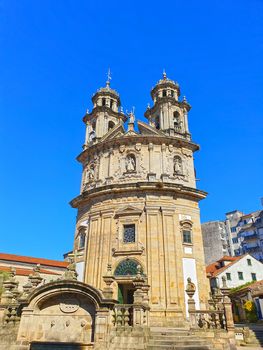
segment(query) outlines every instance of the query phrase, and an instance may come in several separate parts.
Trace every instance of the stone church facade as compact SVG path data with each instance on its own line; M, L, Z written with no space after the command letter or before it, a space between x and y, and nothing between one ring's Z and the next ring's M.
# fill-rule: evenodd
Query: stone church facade
M82 165L81 193L71 201L71 205L78 210L74 244L74 260L62 278L43 285L37 270L30 278L21 296L16 293L15 273L6 281L5 290L2 295L0 311L4 330L16 326L14 349L36 350L51 349L150 349L151 332L158 329L180 331L180 336L189 340L189 330L194 344L202 337L209 340L201 349L212 344L219 349L234 348L233 329L230 306L226 286L216 300L209 300L209 286L206 278L203 247L198 202L206 197L206 193L196 188L193 154L200 148L192 140L188 125L188 113L191 107L185 98L180 99L180 86L164 74L150 93L154 104L144 112L148 122L138 121L136 127L134 112L127 115L122 112L119 94L112 89L108 80L105 87L98 90L92 97L93 109L84 116L86 134L82 152L77 158ZM215 335L215 330L221 333L221 343ZM78 272L80 281L76 280L75 266ZM127 131L124 126L125 121L128 125Z

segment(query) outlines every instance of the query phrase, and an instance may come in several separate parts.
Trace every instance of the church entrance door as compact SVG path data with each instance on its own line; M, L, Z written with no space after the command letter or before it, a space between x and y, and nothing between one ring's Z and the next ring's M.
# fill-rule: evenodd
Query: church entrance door
M129 283L118 283L118 300L120 304L133 304L134 300L134 292L135 290L133 284Z

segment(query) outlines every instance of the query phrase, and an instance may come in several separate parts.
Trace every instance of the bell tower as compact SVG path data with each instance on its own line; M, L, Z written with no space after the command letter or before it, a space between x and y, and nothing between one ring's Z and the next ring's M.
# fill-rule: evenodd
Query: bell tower
M182 101L179 101L180 93L180 88L178 83L174 81L167 78L165 71L163 73L163 79L159 80L156 85L151 91L151 96L153 100L154 104L152 108L149 105L145 114L145 116L148 119L151 126L166 133L167 135L172 136L182 137L190 140L191 137L189 132L188 123L188 113L191 108L190 104L187 102L185 96Z
M112 129L117 125L121 123L126 121L127 117L125 115L122 110L120 98L118 93L110 87L110 82L111 78L110 71L109 69L107 76L106 86L98 90L92 97L93 108L90 114L87 109L87 112L83 119L83 120L86 125L86 132L85 143L83 147L85 149L89 146L97 142Z

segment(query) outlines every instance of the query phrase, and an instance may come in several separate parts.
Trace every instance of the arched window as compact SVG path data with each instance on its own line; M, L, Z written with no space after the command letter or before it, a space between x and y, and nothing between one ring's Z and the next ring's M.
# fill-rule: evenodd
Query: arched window
M182 175L183 173L183 169L182 160L180 156L175 156L174 159L174 174L178 175Z
M106 104L106 99L104 97L102 100L102 106L105 106Z
M174 128L177 129L180 127L180 115L178 111L175 111L173 114L173 116Z
M120 262L116 269L115 270L114 275L117 276L133 276L137 275L138 271L138 266L140 266L140 264L136 261L132 259L127 259L125 260Z
M110 108L112 108L113 104L113 100L111 98L110 103Z
M174 97L174 90L171 90L171 97Z
M162 96L165 97L167 96L167 91L165 90L162 91Z
M109 121L108 126L108 130L112 129L113 127L114 129L115 123L113 121Z
M83 249L85 247L85 243L86 235L84 231L85 230L81 230L79 234L79 249Z
M180 222L181 227L182 239L183 244L191 244L193 243L192 230L192 221L190 220L184 220Z

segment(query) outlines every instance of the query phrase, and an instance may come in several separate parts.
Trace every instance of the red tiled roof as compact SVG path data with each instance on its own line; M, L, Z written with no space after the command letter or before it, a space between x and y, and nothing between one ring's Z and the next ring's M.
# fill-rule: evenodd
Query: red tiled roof
M218 262L225 261L234 261L239 259L239 257L235 256L236 257L230 256L223 256L222 258L218 260Z
M210 277L212 277L216 276L231 266L239 260L245 256L243 255L241 256L234 257L226 256L222 257L221 259L211 264L206 267L206 273L210 275ZM227 266L220 267L220 262L222 262L223 261L230 261L232 262L226 265Z
M16 275L21 276L28 276L33 273L33 271L32 269L20 268L16 268ZM56 275L60 275L59 273L55 272L53 272L43 269L40 268L40 274L47 274ZM11 268L6 266L0 266L0 271L6 272L10 272L11 270Z
M69 262L55 260L51 260L43 258L37 258L24 256L16 255L12 254L0 253L0 260L11 261L16 262L20 262L32 264L37 264L55 267L60 267L65 268L68 266Z

